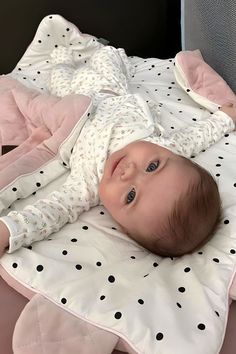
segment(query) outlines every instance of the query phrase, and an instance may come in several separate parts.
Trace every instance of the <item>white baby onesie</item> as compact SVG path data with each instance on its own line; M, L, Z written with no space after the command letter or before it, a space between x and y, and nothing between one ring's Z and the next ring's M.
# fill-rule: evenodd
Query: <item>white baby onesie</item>
M55 70L52 71L51 90L55 93L63 95L64 90L68 93L85 93L93 98L94 110L85 123L73 149L70 161L71 174L59 190L53 192L45 199L39 200L33 205L28 206L21 212L13 211L1 219L8 226L10 233L9 253L23 246L29 246L32 242L41 240L60 229L68 222L73 223L81 213L99 204L98 186L102 177L106 160L112 153L137 140L144 140L158 144L186 157L197 154L217 141L225 134L233 130L234 126L233 120L220 110L213 114L209 114L209 118L194 124L169 135L166 135L157 118L152 115L146 102L138 94L129 94L128 79L132 69L124 52L111 47L103 47L94 54L85 66L80 69L72 66L73 62L58 63L55 52ZM66 82L60 79L60 72L63 77L69 78ZM73 82L73 89L69 89ZM96 80L96 87L93 85Z

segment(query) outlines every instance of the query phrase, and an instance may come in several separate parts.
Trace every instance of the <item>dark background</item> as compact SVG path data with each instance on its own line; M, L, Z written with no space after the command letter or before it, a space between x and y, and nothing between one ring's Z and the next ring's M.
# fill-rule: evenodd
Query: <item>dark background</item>
M42 18L50 14L59 14L77 26L82 32L105 38L114 46L125 48L128 55L135 55L146 58L147 57L168 58L172 57L181 49L180 38L180 0L118 0L114 1L110 0L79 0L75 1L57 0L23 0L19 1L13 0L6 0L1 2L0 22L1 44L2 53L0 59L0 74L10 72L22 56L33 38L39 24Z

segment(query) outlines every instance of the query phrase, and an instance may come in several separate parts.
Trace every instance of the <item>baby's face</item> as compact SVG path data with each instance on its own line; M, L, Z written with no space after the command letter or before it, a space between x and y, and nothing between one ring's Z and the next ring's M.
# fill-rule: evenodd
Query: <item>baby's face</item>
M186 191L191 180L195 179L195 171L184 159L165 148L152 143L142 141L138 141L130 144L110 155L106 163L104 173L99 188L99 192L100 198L103 204L113 217L127 233L135 233L135 230L139 230L139 234L147 234L157 229L159 225L163 224L171 211L175 201Z

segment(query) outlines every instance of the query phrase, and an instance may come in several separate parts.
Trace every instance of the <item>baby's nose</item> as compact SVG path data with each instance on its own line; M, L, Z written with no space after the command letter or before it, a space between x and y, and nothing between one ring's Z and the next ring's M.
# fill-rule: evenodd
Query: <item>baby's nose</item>
M120 178L124 181L129 179L133 177L134 176L136 171L136 167L134 163L132 162L127 163L124 167L123 165L123 170L122 170Z

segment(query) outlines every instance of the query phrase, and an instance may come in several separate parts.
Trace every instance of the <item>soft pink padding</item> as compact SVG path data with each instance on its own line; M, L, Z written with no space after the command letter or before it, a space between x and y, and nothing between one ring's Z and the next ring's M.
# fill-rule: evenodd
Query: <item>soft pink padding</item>
M13 289L7 285L7 283L0 277L0 354L12 354L12 338L14 330L15 324L22 310L26 304L27 300Z
M62 310L50 301L39 295L35 295L31 301L26 306L16 324L13 339L13 348L14 354L23 354L62 353L75 353L92 354L97 353L110 354L115 347L118 340L118 336L90 324L67 312Z
M18 145L20 146L0 158L0 190L17 178L19 176L33 172L52 159L57 155L60 146L70 134L77 123L87 110L91 103L91 99L83 95L71 95L61 98L51 95L41 94L37 91L28 88L19 83L15 80L8 77L2 76L0 79L0 104L1 108L0 115L0 133L1 145Z
M185 89L196 93L200 96L206 98L220 106L227 103L231 103L236 104L236 97L234 93L230 88L223 78L212 68L205 62L199 50L193 51L182 51L177 54L175 59L175 63L181 68L181 76L185 78ZM189 92L189 93L191 97L191 92Z

